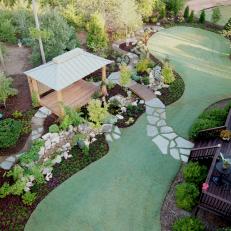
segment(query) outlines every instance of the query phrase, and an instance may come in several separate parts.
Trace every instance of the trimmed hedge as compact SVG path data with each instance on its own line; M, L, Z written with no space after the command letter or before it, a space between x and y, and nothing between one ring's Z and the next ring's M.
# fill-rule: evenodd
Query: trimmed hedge
M17 142L19 138L23 127L21 122L10 118L0 121L0 148L8 148L13 146L16 145Z

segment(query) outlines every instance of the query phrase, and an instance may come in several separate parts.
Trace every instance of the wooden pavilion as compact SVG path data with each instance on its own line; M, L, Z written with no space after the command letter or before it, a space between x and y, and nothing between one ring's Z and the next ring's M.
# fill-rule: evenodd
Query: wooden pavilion
M25 74L27 75L31 96L34 95L37 99L40 105L48 108L55 114L62 117L64 113L63 105L73 107L75 108L83 106L87 104L94 93L99 90L99 87L90 82L85 81L83 78L96 71L102 68L102 80L106 80L106 65L110 64L114 61L111 61L87 52L80 48L76 48L59 56L55 57L52 61L30 70L26 71Z

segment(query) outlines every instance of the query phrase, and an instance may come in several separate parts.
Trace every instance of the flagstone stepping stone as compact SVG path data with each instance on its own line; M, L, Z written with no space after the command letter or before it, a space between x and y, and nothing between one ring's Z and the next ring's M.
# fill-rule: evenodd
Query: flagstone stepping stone
M114 129L114 132L118 134L122 134L121 133L120 129L116 126Z
M118 134L114 133L112 135L115 140L116 138L116 140L120 138L120 136Z
M158 117L160 117L160 114L156 112L153 114L153 116Z
M7 170L11 169L12 165L13 167L14 162L8 161L4 161L0 164L0 168L5 169L3 170Z
M15 160L17 159L13 156L11 156L7 158L6 161L13 162L17 161Z
M166 124L165 120L160 120L157 124L158 127L161 127L166 125Z
M146 112L148 115L152 115L154 111L154 108L150 107L147 106L146 108Z
M108 142L112 142L113 140L110 134L106 134L106 139Z
M169 141L163 137L159 135L152 139L152 140L157 146L163 154L168 154L168 149Z
M102 132L105 133L110 133L112 131L113 125L111 124L103 124L102 128Z
M176 148L172 148L174 149L170 149L170 155L175 159L179 160L180 158L179 150Z
M163 136L170 140L171 140L175 139L178 135L175 133L169 133L165 134L160 134Z
M181 154L189 156L191 151L191 149L180 149L180 152Z
M191 142L181 137L179 137L175 139L176 142L178 147L183 148L193 148L194 146L195 145Z
M165 105L161 102L162 101L157 98L154 98L154 99L147 101L146 100L146 105L150 107L157 108L165 108Z
M156 112L160 114L166 111L164 110L166 109L162 109L158 108L160 109L156 109Z
M39 111L48 116L49 115L52 113L50 109L49 111L49 109L45 107L41 107L39 110Z
M172 140L170 144L170 148L172 148L176 146L176 144L174 140Z
M162 112L160 116L162 119L166 119L166 113L164 112Z
M34 117L42 119L44 119L48 116L42 112L38 110L35 114Z
M149 137L153 137L157 135L158 135L158 128L154 126L148 125L147 126L147 134Z
M183 155L181 155L181 160L184 162L188 162L188 157Z
M165 126L160 128L161 133L172 133L173 131L173 129L172 128L168 126Z
M148 122L151 124L155 125L159 120L159 118L157 117L151 116L147 116Z
M41 134L34 134L36 135L32 135L31 139L34 140L35 140L41 137Z

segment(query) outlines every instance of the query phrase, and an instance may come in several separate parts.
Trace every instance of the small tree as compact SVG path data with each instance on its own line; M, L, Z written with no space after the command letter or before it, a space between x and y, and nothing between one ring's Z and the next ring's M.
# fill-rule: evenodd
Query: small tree
M189 24L190 23L194 22L194 11L192 10L188 19Z
M202 10L200 14L199 22L203 24L205 23L205 10Z
M88 26L88 30L87 45L92 51L97 52L101 51L102 50L107 47L108 42L108 38L107 34L105 30L105 23L104 19L101 14L97 13L95 13L91 18L89 23Z
M228 22L225 24L224 29L224 30L229 31L231 30L231 18L229 18Z
M89 113L89 117L90 121L91 121L96 125L93 125L97 128L100 128L101 125L105 120L108 116L109 115L108 110L108 106L106 105L102 106L102 104L100 100L96 99L92 99L89 103L87 109Z
M189 17L189 6L187 6L184 11L184 19L187 21Z
M8 78L3 74L5 73L0 73L0 103L3 103L6 108L6 101L8 97L16 95L18 91L12 87L13 80L12 78Z
M123 87L124 86L130 83L132 74L127 65L121 65L120 68L120 83Z
M217 8L214 8L212 12L212 16L211 19L213 23L217 23L220 19L221 17L221 13L219 7L215 7Z

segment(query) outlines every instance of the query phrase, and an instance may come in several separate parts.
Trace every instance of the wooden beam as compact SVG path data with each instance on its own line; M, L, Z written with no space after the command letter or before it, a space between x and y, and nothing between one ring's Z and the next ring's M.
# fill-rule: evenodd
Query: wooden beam
M28 83L29 88L31 96L32 96L33 90L32 81L30 77L27 77Z
M106 67L105 65L102 69L102 81L106 81Z
M63 117L65 113L64 111L64 107L63 102L64 104L63 100L62 91L60 90L58 91L57 92L57 98L60 110L60 116Z
M40 103L40 97L38 85L36 80L34 79L33 78L31 82L32 84L33 94L34 92L36 96L39 103Z

